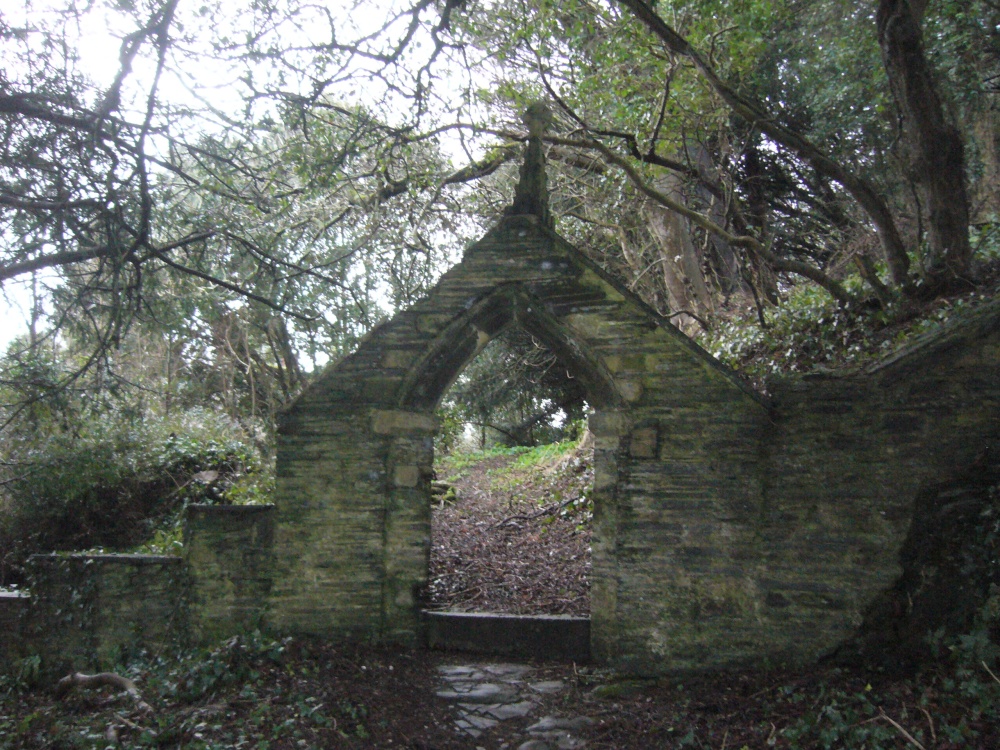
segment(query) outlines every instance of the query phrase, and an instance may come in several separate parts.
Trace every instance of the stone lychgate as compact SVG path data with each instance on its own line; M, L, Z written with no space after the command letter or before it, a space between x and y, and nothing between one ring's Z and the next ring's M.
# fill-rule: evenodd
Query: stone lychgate
M548 214L540 139L532 137L513 207L421 301L367 335L355 352L330 366L283 414L279 428L274 581L266 620L277 629L409 644L423 640L418 593L426 583L430 544L430 492L436 405L467 364L495 337L515 325L545 343L586 390L595 445L591 650L596 661L637 672L743 663L769 659L810 660L836 646L857 628L868 604L900 574L899 549L906 534L916 492L929 478L971 461L993 436L998 400L996 325L981 323L959 334L968 353L965 371L926 346L868 373L773 383L768 399L760 395L556 234Z

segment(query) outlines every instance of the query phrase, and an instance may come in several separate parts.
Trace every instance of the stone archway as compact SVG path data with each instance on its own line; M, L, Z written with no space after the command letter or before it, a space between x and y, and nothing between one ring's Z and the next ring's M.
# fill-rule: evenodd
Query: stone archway
M767 401L554 233L545 202L541 141L531 137L513 207L422 300L372 332L353 354L330 366L284 414L279 429L275 567L267 620L279 630L419 644L423 635L414 592L425 581L429 543L429 483L437 402L464 366L488 341L509 326L519 326L540 339L580 378L597 410L589 424L595 435L595 513L591 591L591 654L598 662L632 672L654 674L670 669L715 667L762 660L807 660L829 651L855 631L868 604L891 586L901 573L899 553L912 518L914 488L947 466L969 465L995 435L1000 409L1000 308L991 307L964 325L864 373L773 381Z
M593 569L608 570L605 551L614 548L614 527L600 523L607 508L613 507L621 468L622 425L629 406L615 379L588 346L545 310L545 301L532 296L523 283L504 283L455 318L415 364L400 386L397 405L403 414L432 415L444 395L468 364L493 340L514 326L522 329L543 343L582 385L593 411L589 421L592 430L602 435L594 451L595 477L591 495L595 509ZM390 505L399 514L388 518L385 596L382 609L387 622L398 628L414 627L414 599L406 593L426 586L430 548L430 512L431 500L429 483L421 480L433 474L433 444L425 439L415 440L405 433L394 434L387 472L395 478ZM595 642L601 643L602 608L598 599L595 635ZM394 550L410 547L420 549L421 555L402 558ZM420 520L416 525L394 524L403 515ZM408 533L418 535L407 540Z
M738 547L750 544L760 501L759 453L766 408L736 377L610 278L551 230L544 215L512 214L467 251L462 262L446 273L426 298L371 333L354 353L328 368L283 416L279 434L276 574L269 619L280 628L410 643L422 641L414 591L425 583L429 542L429 483L436 425L432 411L450 384L490 339L509 326L520 326L544 342L583 383L596 410L590 424L596 437L591 639L594 658L627 666L698 657L699 643L732 638L734 630L752 631L753 602L743 594L745 573L732 559Z

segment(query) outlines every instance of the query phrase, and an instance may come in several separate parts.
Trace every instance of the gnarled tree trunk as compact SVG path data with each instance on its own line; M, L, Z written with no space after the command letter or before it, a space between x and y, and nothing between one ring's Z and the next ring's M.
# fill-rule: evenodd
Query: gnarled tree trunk
M668 293L670 306L673 312L685 311L692 312L695 316L682 314L672 319L677 326L690 334L698 325L697 318L704 320L713 311L714 301L705 279L701 256L693 242L687 221L680 215L659 204L649 201L643 209L649 221L649 228L659 247L663 277ZM683 202L679 178L669 174L660 180L657 188L678 202Z
M968 237L969 207L964 171L964 144L960 130L946 118L923 47L920 22L927 0L880 0L876 18L878 39L886 72L901 115L908 166L928 216L928 235L927 280L932 289L963 285L969 282L972 252Z

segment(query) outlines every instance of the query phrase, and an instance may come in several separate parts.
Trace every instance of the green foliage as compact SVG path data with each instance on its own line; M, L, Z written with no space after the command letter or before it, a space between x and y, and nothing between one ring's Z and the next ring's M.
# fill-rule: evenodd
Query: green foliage
M532 448L528 446L508 446L498 445L486 449L463 451L455 451L445 456L436 456L440 466L450 477L469 467L498 456L514 456L530 452Z
M232 637L211 650L199 650L181 653L176 661L166 662L168 671L160 676L167 693L186 703L192 703L213 695L236 684L247 683L251 686L261 678L260 666L264 662L279 663L288 641L279 641L266 637L257 630L243 635Z
M440 405L435 413L440 422L441 427L435 437L434 445L436 455L445 455L450 453L455 449L463 435L465 424L460 409L455 405L447 402Z
M878 721L880 716L878 696L872 694L872 687L869 683L863 690L851 693L840 689L829 689L822 685L817 701L819 708L808 712L782 732L792 748L818 748L865 747L874 750L897 748L898 731L888 722Z
M79 423L74 433L58 433L22 452L5 485L0 514L0 547L3 551L2 571L4 583L21 580L23 560L31 553L55 550L95 548L126 549L158 536L157 546L147 547L145 551L175 551L179 535L178 511L187 503L196 502L249 504L265 501L270 481L270 468L243 428L228 418L209 411L196 410L174 417L134 421L110 414Z
M936 300L933 304L920 307L898 299L881 306L873 300L850 306L842 306L814 285L798 284L787 288L781 306L767 307L763 313L766 326L761 324L757 311L745 308L722 318L700 342L711 354L761 385L767 377L775 374L857 368L871 364L925 335L939 330L953 318L970 312L992 298L989 292L977 292ZM846 278L843 283L850 291L861 292L862 281L855 276Z
M522 452L518 452L512 466L519 469L528 469L546 465L574 450L577 446L577 439L571 439L558 442L536 446Z
M992 584L992 595L986 599L970 629L963 633L948 633L942 628L927 636L936 661L926 665L924 674L881 691L867 684L861 689L832 688L821 681L818 695L806 711L781 732L792 749L855 747L877 750L896 748L907 734L925 747L933 747L940 737L953 744L946 747L975 746L982 727L995 725L1000 718L1000 680L996 673L1000 647L995 639L1000 618L1000 588ZM992 528L989 544L996 544L997 521L989 514L984 524ZM793 701L805 699L793 687L783 689L786 696ZM996 565L995 550L992 546L992 566Z
M529 445L544 444L563 439L566 428L557 424L560 419L567 423L581 415L584 402L583 389L558 359L544 344L522 330L511 329L495 339L470 363L446 396L444 413L473 426L479 431L481 449L493 441L507 445Z
M535 446L494 447L486 450L460 451L438 458L436 470L450 482L456 482L472 468L484 464L490 467L485 470L481 490L509 497L534 495L538 506L549 509L541 522L543 530L557 518L574 520L581 531L591 523L594 507L592 494L591 455L581 449L582 433L580 436L558 442ZM582 420L567 426L570 432L579 432L584 424Z
M13 664L5 665L0 675L0 697L9 696L21 691L27 690L37 686L41 670L41 657L37 655L32 655L16 660Z

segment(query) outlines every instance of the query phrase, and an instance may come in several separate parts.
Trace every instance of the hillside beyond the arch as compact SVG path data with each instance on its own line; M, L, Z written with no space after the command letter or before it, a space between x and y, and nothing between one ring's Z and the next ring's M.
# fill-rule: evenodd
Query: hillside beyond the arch
M438 462L437 475L451 490L447 496L438 496L432 516L432 544L428 596L428 608L515 614L562 614L588 616L590 612L589 586L593 472L592 443L585 438L578 444L574 441L526 449L504 449L449 456Z

